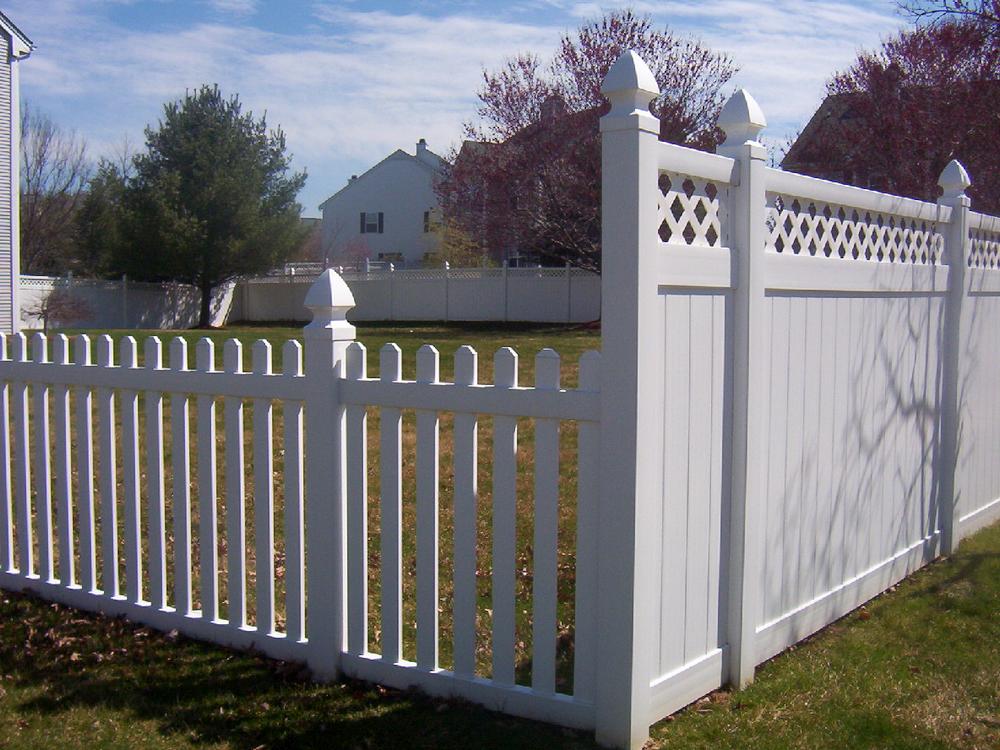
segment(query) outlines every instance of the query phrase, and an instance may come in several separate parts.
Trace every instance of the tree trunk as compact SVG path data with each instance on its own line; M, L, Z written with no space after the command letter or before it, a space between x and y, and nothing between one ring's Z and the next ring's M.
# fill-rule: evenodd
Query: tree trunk
M214 286L210 284L204 283L201 286L201 302L198 328L205 328L210 327L211 321L211 303Z

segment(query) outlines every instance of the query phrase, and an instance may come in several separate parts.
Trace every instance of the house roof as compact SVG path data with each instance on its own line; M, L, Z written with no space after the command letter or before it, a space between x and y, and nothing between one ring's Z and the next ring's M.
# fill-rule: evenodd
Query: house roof
M34 43L0 10L0 27L7 35L11 37L13 44L13 53L16 58L23 58L28 56L34 48Z
M444 159L435 153L425 148L425 153L430 159L425 160L416 155L407 153L401 149L396 150L357 177L352 177L346 185L322 202L319 206L320 211L332 200L365 179L389 161L408 160L415 163L433 174L441 173L447 163Z
M853 111L858 95L851 93L829 95L825 98L791 146L781 162L782 168L792 170L814 162L813 149L829 140L831 131L845 121L853 118Z

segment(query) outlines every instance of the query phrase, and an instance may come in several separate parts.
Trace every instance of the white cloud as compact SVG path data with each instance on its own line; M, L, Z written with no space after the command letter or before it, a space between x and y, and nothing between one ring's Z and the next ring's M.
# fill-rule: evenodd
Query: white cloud
M241 16L250 16L257 12L259 5L259 0L204 0L205 3L217 12Z

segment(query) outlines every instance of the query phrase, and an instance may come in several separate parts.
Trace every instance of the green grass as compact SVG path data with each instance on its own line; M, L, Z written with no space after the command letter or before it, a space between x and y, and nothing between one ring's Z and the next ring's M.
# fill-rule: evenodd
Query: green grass
M312 685L297 668L161 635L126 623L78 613L24 596L4 594L0 606L0 748L64 747L592 747L588 736L500 716L460 703L446 703L360 684ZM884 596L758 669L758 682L742 693L719 692L653 728L654 743L665 747L804 748L1000 747L1000 529L999 525L966 541L956 558L932 565ZM442 350L442 377L451 377L451 355L460 344L473 343L480 352L480 381L492 381L492 354L498 346L513 345L521 355L521 382L531 384L534 354L545 345L558 349L564 360L564 384L575 385L578 355L599 345L598 333L583 329L518 327L361 327L358 337L369 347L369 375L376 375L377 349L387 341L397 341L404 350L404 374L412 378L415 350L426 340ZM519 476L518 593L519 682L530 673L530 547L531 465L526 461ZM572 613L575 431L563 434L564 481L560 501L560 622L570 633ZM489 425L486 419L481 430L480 641L489 645ZM442 663L450 660L450 566L449 422L442 419ZM370 415L370 550L378 551L377 415ZM238 328L209 334L218 342L235 334L246 345L265 335L277 349L299 329ZM412 462L404 466L404 521L412 529ZM378 559L372 554L372 623L378 616ZM413 615L412 577L408 577L403 610ZM404 566L413 565L412 535L404 538ZM560 679L568 680L567 650L561 650ZM530 446L530 421L521 428L522 445ZM252 486L248 488L248 518L252 518ZM192 345L202 332L185 332ZM404 632L412 648L412 625ZM377 652L378 632L369 633Z
M76 612L23 595L3 594L0 600L0 748L311 748L460 748L593 748L587 735L505 717L461 703L441 701L357 683L312 685L296 667L162 635L124 622ZM1000 740L1000 524L965 541L955 558L931 565L886 594L761 667L755 684L741 693L718 692L652 728L658 747L764 748L996 748Z

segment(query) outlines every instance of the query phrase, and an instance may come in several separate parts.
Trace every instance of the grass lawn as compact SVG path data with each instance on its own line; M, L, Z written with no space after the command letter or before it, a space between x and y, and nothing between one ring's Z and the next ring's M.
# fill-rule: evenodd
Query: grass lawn
M23 595L3 594L0 600L0 748L396 748L588 748L593 746L588 735L509 718L459 703L449 703L357 683L314 685L292 667L165 636L124 622L82 614ZM756 684L738 694L716 693L652 728L655 747L768 748L997 748L1000 741L1000 525L967 539L956 557L932 565L884 595L760 668Z
M127 623L81 614L24 596L3 594L0 606L0 747L70 747L592 747L590 736L508 718L471 707L359 684L313 685L294 667L168 637ZM1000 525L967 540L956 558L935 564L882 597L759 669L757 684L735 696L721 691L653 728L654 743L664 747L858 747L1000 747ZM377 374L378 347L394 340L404 349L404 376L413 377L415 349L427 341L442 351L442 378L450 379L454 349L470 342L480 351L480 382L492 382L492 354L499 346L512 345L521 355L521 383L532 383L534 353L550 345L564 356L564 385L575 386L577 360L583 351L600 346L598 332L572 328L403 326L359 328L359 339L369 347L369 375ZM573 568L572 529L575 522L575 431L569 426L562 436L564 482L560 502L560 627L571 633ZM530 517L532 466L526 461L519 474L518 615L519 659L530 655ZM450 661L450 513L449 420L442 418L442 664ZM481 426L480 641L489 646L489 481L490 425ZM370 550L378 550L377 412L370 415ZM301 333L295 328L237 328L209 334L218 342L235 335L248 345L263 335L279 353L282 342ZM404 526L412 529L412 463L404 464ZM371 582L372 624L378 619L378 559L373 554ZM413 576L407 576L403 614L413 615ZM413 563L412 535L404 545L404 566ZM530 420L521 429L522 445L531 446ZM252 484L248 486L247 516L252 519ZM530 673L530 658L519 672L519 683ZM370 636L376 652L379 635L373 624ZM403 634L412 649L412 624ZM191 345L203 333L186 332ZM563 680L571 659L561 659Z

